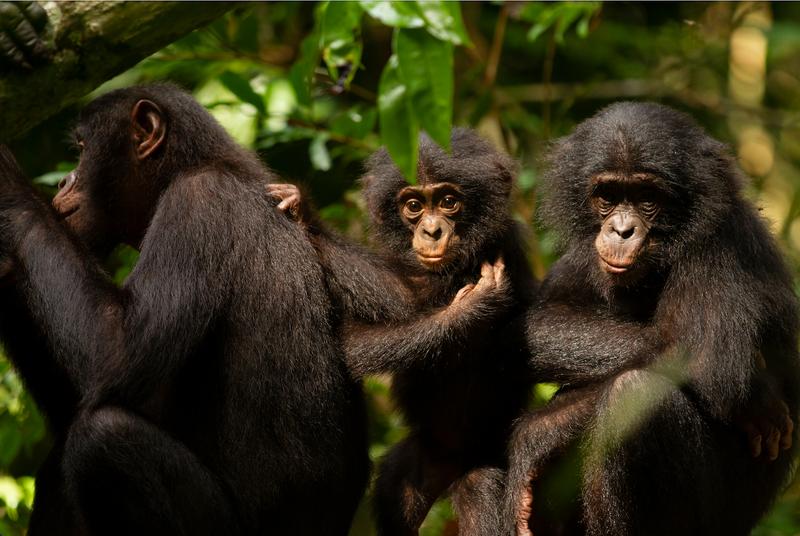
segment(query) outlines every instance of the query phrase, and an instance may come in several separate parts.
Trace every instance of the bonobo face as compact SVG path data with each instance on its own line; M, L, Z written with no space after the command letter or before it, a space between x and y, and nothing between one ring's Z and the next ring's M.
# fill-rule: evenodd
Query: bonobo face
M59 183L59 190L52 203L60 218L92 250L99 255L105 254L119 242L125 242L137 247L146 229L153 203L153 192L147 181L142 180L144 166L149 157L163 142L167 128L161 112L156 104L147 100L138 100L131 109L119 110L112 109L96 110L82 121L74 131L75 142L82 152L78 166Z
M456 249L459 239L456 229L458 219L464 210L464 197L459 187L450 183L439 183L431 185L404 187L397 196L398 208L402 219L412 232L412 247L420 263L429 270L436 271L446 266L457 257Z
M658 185L657 177L644 173L625 174L611 173L602 173L593 177L590 201L593 210L601 221L600 230L595 240L595 245L601 269L615 278L626 278L641 275L646 257L652 254L657 246L656 242L651 239L650 232L662 207L664 197Z

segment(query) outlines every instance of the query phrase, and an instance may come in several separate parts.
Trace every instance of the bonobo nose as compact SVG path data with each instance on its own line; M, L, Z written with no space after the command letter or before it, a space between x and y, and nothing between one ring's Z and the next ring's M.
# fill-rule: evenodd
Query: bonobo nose
M437 226L437 227L431 229L427 228L423 229L424 234L434 240L438 240L441 238L442 232L441 228Z
M430 220L426 219L421 223L422 227L423 235L427 238L437 241L441 238L442 234L442 230L441 226L437 220L433 219Z
M614 218L610 221L610 230L612 233L617 235L624 240L631 238L634 234L636 229L636 223L635 219L625 215L621 215Z

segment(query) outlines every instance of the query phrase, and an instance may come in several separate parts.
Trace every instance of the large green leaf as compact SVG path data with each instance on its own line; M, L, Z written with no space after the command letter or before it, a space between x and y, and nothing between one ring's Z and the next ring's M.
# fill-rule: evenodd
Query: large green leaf
M336 81L343 79L344 85L348 86L360 64L362 49L362 44L360 34L360 23L363 11L357 1L331 1L322 5L319 12L320 22L320 47L322 51L322 56L328 67L331 77Z
M375 0L360 0L361 7L372 17L389 26L404 28L418 28L425 25L425 21L420 10L415 2L403 1Z
M292 66L289 73L289 80L294 90L297 101L300 105L307 108L311 106L311 97L310 88L312 83L314 70L319 62L319 33L313 32L301 42L299 59Z
M417 4L425 21L427 30L434 36L438 38L449 42L455 45L472 45L465 28L461 15L460 2L441 0L418 0Z
M409 182L414 183L416 179L419 128L412 112L409 100L409 92L400 75L397 56L393 55L387 63L382 73L379 88L378 104L379 110L380 131L382 140L392 158L400 170Z
M247 79L238 74L228 71L224 71L219 77L220 82L237 97L244 102L253 105L263 117L268 114L267 113L263 98L255 92Z
M453 108L453 45L449 42L439 40L422 29L395 30L395 46L401 78L408 89L411 107L421 127L440 145L449 150L451 125Z

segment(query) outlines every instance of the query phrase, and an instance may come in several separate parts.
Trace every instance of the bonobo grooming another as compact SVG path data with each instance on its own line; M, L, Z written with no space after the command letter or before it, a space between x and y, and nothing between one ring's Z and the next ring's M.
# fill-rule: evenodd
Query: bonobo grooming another
M792 446L800 385L797 346L798 310L790 276L775 243L755 208L741 196L742 176L723 145L709 137L684 114L656 104L619 103L606 108L554 145L546 175L545 218L564 238L565 254L553 267L528 318L527 335L535 377L566 386L549 405L519 422L512 445L504 531L520 534L586 533L604 535L748 534L773 501L790 472L792 456L777 452ZM548 498L536 493L545 466L575 439L584 442L581 514L574 526L555 527L545 514Z
M391 298L386 292L397 286L413 297L413 311L378 320L345 312L345 347L349 366L357 374L391 373L393 397L411 429L408 437L391 449L381 464L374 499L380 535L415 535L435 499L451 488L461 534L476 535L497 524L475 513L488 508L484 501L499 502L497 494L478 492L477 484L493 477L492 468L504 466L505 449L513 420L525 409L529 387L521 329L515 330L511 322L529 306L536 286L526 261L520 232L509 212L509 195L512 187L514 163L469 130L455 129L452 136L452 155L447 154L426 137L421 138L417 185L409 185L383 149L370 158L363 184L376 241L382 245L383 253L394 273L378 268L372 270L351 256L335 253L342 242L320 227L291 185L272 186L272 194L282 199L281 208L301 215L331 279L328 285L340 294L344 303L359 299L361 278L381 277L386 291L375 294L372 299Z
M51 209L37 198L6 150L0 147L0 247L14 258L13 280L1 289L0 337L40 407L48 416L57 444L37 478L37 494L29 534L68 534L125 535L346 534L369 473L360 388L348 375L334 328L331 303L317 255L304 232L271 206L262 191L273 177L253 155L239 148L205 110L188 95L170 86L159 85L114 91L86 106L74 136L82 154L77 170L66 177ZM114 286L97 261L121 241L141 249L137 265L121 289Z

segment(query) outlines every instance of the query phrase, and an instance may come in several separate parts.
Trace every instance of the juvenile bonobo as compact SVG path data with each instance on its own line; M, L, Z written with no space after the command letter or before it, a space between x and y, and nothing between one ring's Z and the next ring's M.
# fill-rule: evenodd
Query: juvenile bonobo
M503 533L529 534L584 533L599 535L747 534L772 503L791 470L792 454L778 452L793 445L800 379L797 346L798 311L790 277L780 253L758 212L741 194L742 176L724 146L704 133L688 116L658 104L618 103L579 125L573 134L554 143L545 177L544 217L561 235L566 252L550 272L528 317L527 335L534 377L565 386L549 405L521 420L512 439ZM546 516L548 497L536 493L545 466L575 439L584 443L580 511L573 525L560 526Z
M513 183L514 163L468 129L454 129L452 136L452 154L448 155L427 137L421 137L417 185L409 185L383 149L370 158L363 184L375 239L393 275L382 272L386 287L406 288L414 307L379 322L348 314L343 325L348 363L355 375L392 373L392 394L410 429L409 436L391 449L381 464L373 501L380 535L415 535L435 499L451 489L461 534L474 535L495 529L496 523L474 513L486 509L482 502L499 502L498 492L483 483L493 483L494 468L504 468L505 448L513 421L526 406L529 387L521 329L511 323L530 303L536 286L525 257L522 236L509 211L509 197ZM341 278L363 277L361 262L346 255L330 255L332 241L300 199L299 191L290 185L274 186L272 194L282 199L279 207L303 218L314 242L325 246L323 263L338 281L328 287L346 288L344 300L351 300L362 291L357 284L341 283Z
M333 323L333 310L317 255L305 233L269 204L262 191L273 177L252 154L238 147L206 110L185 93L169 85L156 85L117 90L88 104L74 133L82 154L77 169L65 178L51 208L39 201L4 148L0 152L0 247L14 258L14 281L2 289L0 304L0 338L54 430L57 445L37 478L37 493L29 534L155 535L346 534L369 474L360 386L348 374ZM122 288L116 288L97 263L118 242L139 248L140 258Z

